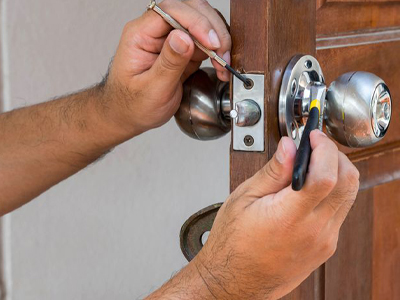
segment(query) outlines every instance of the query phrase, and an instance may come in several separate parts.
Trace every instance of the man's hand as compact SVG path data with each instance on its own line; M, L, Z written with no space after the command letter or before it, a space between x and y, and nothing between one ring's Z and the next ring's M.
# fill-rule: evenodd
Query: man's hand
M179 107L182 94L182 82L197 69L207 56L194 46L192 39L185 33L174 30L158 15L152 11L148 11L140 18L129 22L125 28L116 54L108 75L102 83L89 89L48 102L0 115L0 138L2 142L0 146L0 188L2 192L0 196L0 215L6 214L31 200L54 185L82 169L106 153L112 148L145 131L163 125L173 116ZM204 0L192 0L188 1L166 0L159 5L185 27L195 37L208 48L215 50L229 63L230 59L231 39L224 22L216 11ZM220 80L228 80L228 72L214 63Z
M147 11L141 18L131 21L126 25L105 86L105 99L110 100L107 105L112 105L118 112L115 116L122 126L136 134L163 125L175 114L179 107L182 95L182 84L188 76L195 72L207 57L202 51L195 46L192 39L182 31L176 30L171 31L172 27L153 11ZM204 0L191 0L182 2L177 0L166 0L158 5L174 18L205 46L215 51L230 64L231 39L225 23L217 12ZM229 81L229 72L213 61L220 80Z
M321 132L317 130L311 133L311 142L313 150L306 184L300 192L293 191L290 185L296 149L291 139L283 138L273 159L252 178L243 183L229 198L220 210L206 245L193 262L211 293L218 299L253 299L277 299L287 294L308 277L310 273L326 261L335 252L340 228L355 200L359 185L359 172L344 154L339 152L335 144Z

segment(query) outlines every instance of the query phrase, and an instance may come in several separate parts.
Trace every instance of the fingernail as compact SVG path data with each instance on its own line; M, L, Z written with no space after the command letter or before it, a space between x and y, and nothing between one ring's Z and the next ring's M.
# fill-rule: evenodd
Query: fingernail
M286 155L286 149L284 144L284 140L281 140L279 143L277 151L275 155L276 155L276 159L282 164L284 163Z
M177 32L176 32L172 34L172 36L169 42L170 46L173 50L179 54L185 54L189 49L190 45L188 41L187 42L186 37Z
M221 46L221 44L216 32L214 31L216 30L211 29L209 32L209 39L212 46L216 48L220 48Z
M230 65L231 63L231 56L230 51L227 51L223 56L222 58Z

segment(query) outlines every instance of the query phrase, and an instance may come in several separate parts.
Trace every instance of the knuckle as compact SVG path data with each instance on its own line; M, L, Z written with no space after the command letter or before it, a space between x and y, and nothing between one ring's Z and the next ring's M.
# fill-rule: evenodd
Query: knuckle
M360 174L357 168L353 165L346 171L345 176L345 178L349 185L357 189L358 191Z
M210 5L207 0L193 0L194 4L195 3L198 8L205 7L210 7Z
M327 259L328 259L334 255L337 249L338 238L336 235L332 237L323 242L321 246L322 247L321 250L326 258Z
M326 190L330 191L336 186L338 178L337 174L333 173L329 174L328 172L320 177L317 184L321 190Z
M128 22L124 25L123 32L123 34L125 34L129 32L130 32L136 28L136 24L135 20L132 20Z
M212 27L211 26L209 22L204 15L200 15L196 17L188 28L190 32L196 31L197 29L202 30L208 29Z
M171 59L165 56L160 56L160 68L158 69L158 73L160 76L164 75L166 71L173 71L179 69L179 66L173 62L172 61Z
M275 167L272 166L272 163L268 163L262 170L262 171L266 177L271 179L271 180L275 182L279 182L281 177L281 175L277 172Z
M222 43L229 49L230 49L232 45L232 41L230 33L225 29L226 30L221 30L223 31L219 34L219 38L220 38Z

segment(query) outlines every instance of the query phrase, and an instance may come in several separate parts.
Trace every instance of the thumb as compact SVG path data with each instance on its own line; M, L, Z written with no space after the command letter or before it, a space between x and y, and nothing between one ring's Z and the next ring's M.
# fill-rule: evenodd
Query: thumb
M279 143L277 151L271 160L258 172L250 179L246 183L246 190L251 191L251 195L260 198L270 194L276 193L290 185L292 176L293 168L296 152L296 147L292 139L284 136Z
M160 54L151 69L152 77L158 79L152 83L157 84L157 89L171 89L171 87L175 87L180 80L182 75L188 64L194 52L194 43L189 35L179 30L173 30L169 35Z

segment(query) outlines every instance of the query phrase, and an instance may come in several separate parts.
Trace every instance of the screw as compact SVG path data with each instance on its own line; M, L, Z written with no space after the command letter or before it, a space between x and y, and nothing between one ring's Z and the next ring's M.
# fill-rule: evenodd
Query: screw
M254 138L252 136L248 135L244 138L244 142L246 146L251 147L254 143Z
M248 78L247 77L246 83L244 85L245 89L250 90L254 87L254 81Z

